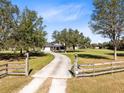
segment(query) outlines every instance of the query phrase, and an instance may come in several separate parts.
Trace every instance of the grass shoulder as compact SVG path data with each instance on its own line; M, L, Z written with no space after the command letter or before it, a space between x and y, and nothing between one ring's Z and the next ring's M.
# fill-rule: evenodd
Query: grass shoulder
M27 76L7 76L3 78L0 79L0 90L1 90L0 92L3 93L17 93L17 91L18 91L22 88L29 82L33 79L32 78L31 75L35 73L39 70L41 69L48 64L54 59L54 56L50 54L44 54L46 55L38 56L31 56L29 60L30 68L32 71L30 75L26 77ZM0 63L1 64L6 63L4 62L8 62L10 61L5 60L1 60ZM23 62L24 60L25 59L20 59L18 62ZM11 62L16 62L18 61L16 60L14 60L12 61Z
M67 93L124 93L123 86L124 88L124 82L123 75L124 77L124 72L119 72L121 73L116 73L99 76L93 77L86 77L76 78L74 77L70 79L68 79L67 84ZM64 54L66 55L70 58L72 62L71 62L73 65L74 61L74 54L78 54L78 64L82 64L97 63L113 61L113 52L112 50L100 49L81 49L80 51L74 52L68 52ZM124 51L118 51L118 60L120 60L124 61Z

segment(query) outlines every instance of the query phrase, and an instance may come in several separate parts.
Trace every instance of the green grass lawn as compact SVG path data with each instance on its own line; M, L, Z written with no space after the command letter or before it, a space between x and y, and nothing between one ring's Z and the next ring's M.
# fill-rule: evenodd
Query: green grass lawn
M69 52L64 55L68 55L66 56L70 57L72 64L73 64L74 60L74 54L78 54L79 59L78 63L80 64L85 63L93 63L104 62L108 61L106 62L111 61L113 61L114 57L113 56L113 51L112 50L102 49L81 49L80 51L76 52ZM118 54L118 60L124 60L124 51L119 51L117 52Z
M74 78L74 77L70 79L68 79L67 88L67 93L124 93L124 72L121 72L117 73L109 74L93 77L86 77ZM73 65L74 59L74 55L75 53L78 54L79 58L78 64L96 63L105 62L113 61L113 52L112 50L96 49L83 49L77 52L70 52L66 53L67 56L71 58L72 62ZM124 51L118 51L118 60L120 60L124 61Z
M17 90L18 92L21 88L25 87L23 86L25 85L32 80L31 76L26 76L28 77L24 76L7 76L5 77L0 79L0 93L17 93ZM32 69L32 71L30 75L33 74L42 68L46 65L53 60L54 56L50 54L45 54L47 55L39 56L38 57L36 56L30 57L29 64L30 62L30 69ZM8 62L6 60L2 60L1 62L0 60L0 63ZM20 59L19 62L21 62L25 59ZM17 60L13 60L15 61L11 61L13 62L17 62Z
M32 74L33 74L42 68L54 59L54 56L50 54L45 55L47 56L39 57L32 57L30 61L30 69L32 70Z

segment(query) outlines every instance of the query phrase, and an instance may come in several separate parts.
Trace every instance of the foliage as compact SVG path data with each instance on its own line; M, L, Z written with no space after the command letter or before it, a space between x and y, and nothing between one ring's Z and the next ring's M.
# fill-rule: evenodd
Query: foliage
M122 37L121 41L120 39L120 44L118 49L120 50L124 50L124 37Z
M115 49L115 60L116 58L116 50L119 44L120 37L124 35L124 10L123 12L124 8L124 0L94 0L94 6L95 8L93 12L92 17L90 24L91 27L93 32L98 33L96 34L101 34L105 37L110 38L112 42Z
M110 42L97 43L99 44L95 43L91 44L92 48L99 47L99 49L112 49L113 51L114 48L112 42L108 41ZM120 42L119 43L118 50L124 50L124 40L122 39L118 41Z
M5 43L6 39L7 41L9 36L10 36L10 32L12 32L13 28L15 31L15 26L16 28L15 23L15 18L17 17L19 10L17 6L10 4L12 3L8 0L0 0L0 16L1 14L0 19L0 41L3 48L6 44Z
M56 43L60 43L65 46L65 51L67 48L68 47L73 47L73 49L74 51L76 46L81 47L82 47L86 48L90 46L90 43L91 41L89 37L85 37L82 32L81 34L76 28L76 30L70 29L65 29L67 28L63 29L62 31L54 31L52 35L52 36Z
M0 32L0 43L1 47L10 48L21 49L28 50L30 48L41 47L45 44L46 40L45 36L46 36L47 33L44 30L43 22L43 18L38 16L36 12L37 11L30 10L27 8L25 8L21 13L19 9L16 5L12 5L12 3L8 0L0 0Z

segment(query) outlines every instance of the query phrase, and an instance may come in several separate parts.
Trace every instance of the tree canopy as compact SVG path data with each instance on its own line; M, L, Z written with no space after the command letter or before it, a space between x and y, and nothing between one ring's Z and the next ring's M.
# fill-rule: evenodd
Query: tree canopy
M65 29L67 28L63 29L62 31L54 31L52 35L52 36L54 40L54 42L59 43L65 46L65 52L68 46L69 47L73 47L73 50L75 50L75 47L78 47L76 46L86 48L90 46L90 43L91 41L89 37L85 37L82 32L81 34L76 28L76 30L70 29Z
M91 27L93 32L98 33L96 34L100 34L105 37L110 38L113 44L115 52L114 55L115 53L115 61L116 59L116 50L119 44L119 41L122 35L123 37L124 33L124 0L94 0L94 7L95 9L93 10L92 17L90 24Z
M14 5L9 1L11 0L0 0L0 32L0 45L7 48L11 48L22 49L28 50L30 48L41 47L45 44L46 40L45 36L46 36L47 33L44 31L43 18L38 16L36 12L36 11L28 9L27 6L21 13L19 9L16 5Z

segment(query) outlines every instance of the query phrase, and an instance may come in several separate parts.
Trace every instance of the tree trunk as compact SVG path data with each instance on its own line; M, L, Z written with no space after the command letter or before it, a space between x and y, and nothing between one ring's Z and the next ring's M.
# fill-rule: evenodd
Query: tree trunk
M20 55L22 55L22 47L20 50Z
M117 48L118 47L114 46L114 60L117 60Z
M73 51L75 51L75 45L73 45Z
M67 47L65 45L65 52L66 54Z

